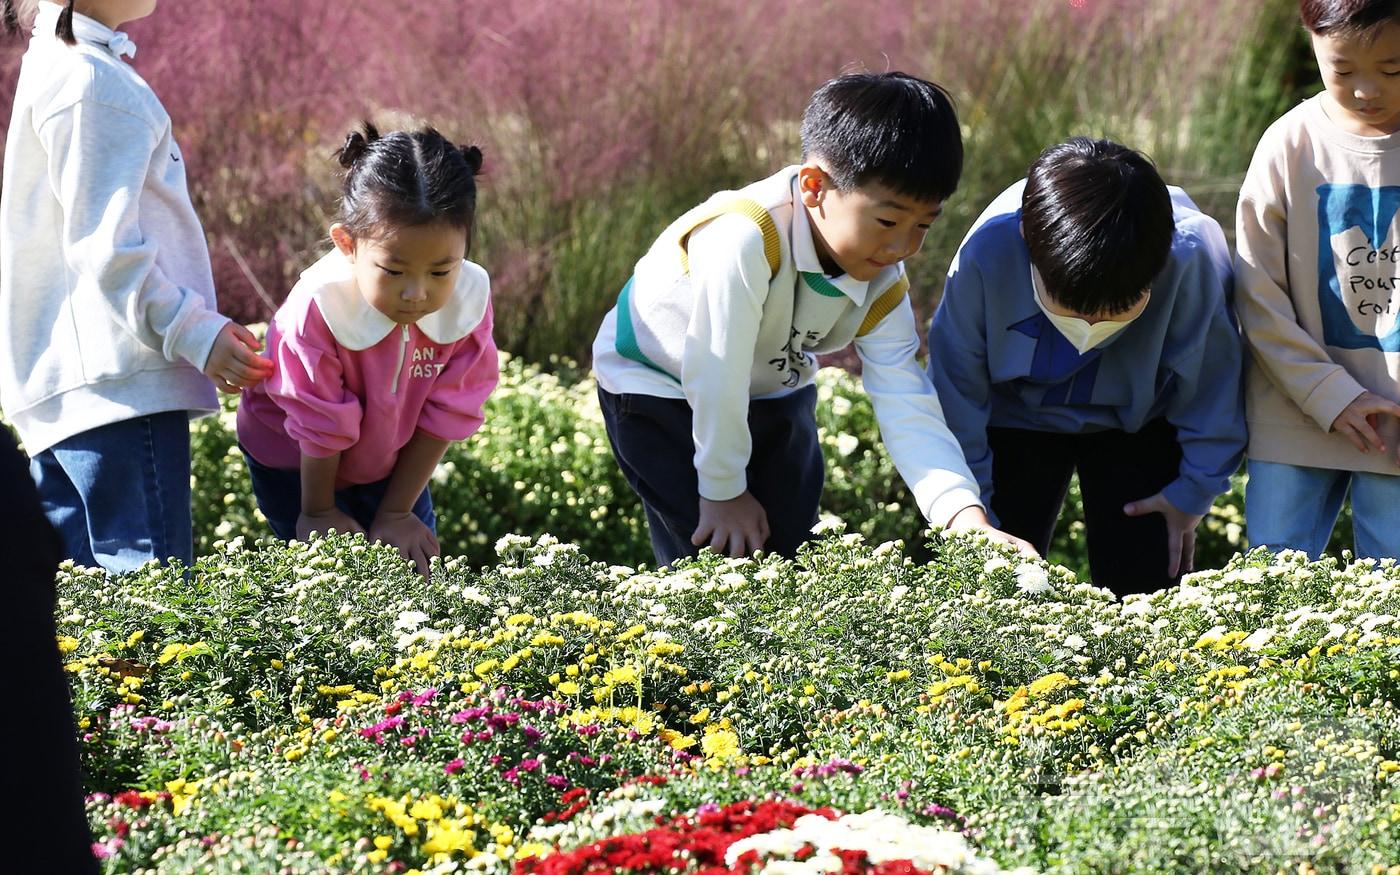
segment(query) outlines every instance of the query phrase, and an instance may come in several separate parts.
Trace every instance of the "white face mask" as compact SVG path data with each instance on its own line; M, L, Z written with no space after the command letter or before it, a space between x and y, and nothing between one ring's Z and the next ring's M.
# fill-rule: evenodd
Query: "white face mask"
M1043 301L1048 295L1045 291L1044 281L1036 267L1031 265L1034 298L1037 305L1058 331L1068 340L1081 356L1090 350L1105 344L1127 327L1145 311L1150 292L1146 293L1128 318L1121 320L1103 320L1093 323L1079 317L1059 314L1050 311Z

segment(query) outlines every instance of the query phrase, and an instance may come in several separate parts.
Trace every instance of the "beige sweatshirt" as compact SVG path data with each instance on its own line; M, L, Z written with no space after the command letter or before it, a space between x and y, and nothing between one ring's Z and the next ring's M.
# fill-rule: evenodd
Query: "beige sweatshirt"
M1279 118L1261 138L1243 185L1237 213L1237 310L1250 357L1245 386L1250 456L1260 460L1316 467L1400 475L1400 468L1379 453L1360 453L1345 437L1328 431L1343 409L1365 390L1400 402L1400 229L1400 133L1373 138L1348 134L1328 119L1318 94Z

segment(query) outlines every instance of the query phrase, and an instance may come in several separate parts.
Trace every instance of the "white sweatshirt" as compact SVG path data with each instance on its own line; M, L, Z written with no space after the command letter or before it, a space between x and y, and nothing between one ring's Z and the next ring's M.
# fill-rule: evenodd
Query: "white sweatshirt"
M959 444L949 430L932 383L917 362L918 334L902 264L890 266L869 283L823 275L805 210L795 193L795 166L738 191L715 194L707 204L746 199L765 209L777 231L772 271L764 233L750 216L725 213L692 231L694 211L671 225L639 262L624 299L606 317L592 348L598 382L607 391L687 399L693 411L694 461L703 498L730 500L744 491L752 438L745 426L750 399L779 397L811 383L817 369L816 355L854 345L863 365L862 376L886 447L927 521L940 528L963 508L982 505ZM687 237L689 272L682 262L680 241ZM627 319L619 320L622 305L628 306Z
M54 36L60 6L42 1L33 36L22 61L5 151L0 209L0 406L32 455L83 431L135 417L174 410L211 411L217 408L215 389L200 371L226 318L217 313L207 244L189 197L181 154L172 136L170 118L148 84L115 53L131 43L90 17L73 16L79 45L68 46Z

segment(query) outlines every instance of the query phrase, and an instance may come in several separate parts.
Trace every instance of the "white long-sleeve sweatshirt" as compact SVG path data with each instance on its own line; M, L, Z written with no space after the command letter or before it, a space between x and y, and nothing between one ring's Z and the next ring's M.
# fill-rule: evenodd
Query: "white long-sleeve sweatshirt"
M861 360L864 389L870 396L883 442L927 521L941 528L961 509L982 504L959 444L949 430L933 385L917 362L918 334L902 263L888 267L868 283L823 274L805 209L795 194L795 166L739 190L715 194L706 204L730 203L741 197L767 213L776 238L769 241L752 216L728 213L696 225L696 210L673 223L640 261L620 303L606 317L593 346L594 370L600 385L608 391L687 399L693 411L694 460L701 495L712 500L732 499L747 488L745 472L752 449L746 422L750 399L779 397L811 383L817 369L816 355L854 345Z
M212 411L218 406L213 384L200 372L226 319L217 312L207 243L189 197L181 153L172 136L170 118L149 85L116 53L130 42L93 19L74 15L78 45L70 46L53 36L60 6L42 1L32 38L22 61L5 150L0 208L0 406L32 454L83 431L135 417L174 410Z

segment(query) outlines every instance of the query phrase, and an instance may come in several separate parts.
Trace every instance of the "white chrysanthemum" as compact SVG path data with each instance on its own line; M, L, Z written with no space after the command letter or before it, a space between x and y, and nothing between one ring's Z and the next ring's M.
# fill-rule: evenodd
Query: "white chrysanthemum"
M841 871L834 850L863 851L871 864L907 860L920 869L967 873L997 873L1001 871L994 862L978 858L961 834L939 828L912 824L900 816L876 809L864 813L847 815L834 822L819 815L804 815L789 828L751 836L732 845L726 852L726 863L732 867L742 855L752 850L766 861L764 872L794 872ZM784 863L807 844L815 848L815 854L806 861L808 868L794 869Z
M1240 646L1247 650L1256 651L1260 649L1272 639L1276 635L1275 630L1268 628L1262 628L1255 631L1240 642Z
M514 534L507 534L496 541L494 549L498 556L504 556L509 550L522 549L529 547L532 543L531 539L525 536Z
M729 589L736 590L745 586L748 582L744 575L737 572L729 572L720 576L719 582Z
M410 632L415 630L430 619L429 615L423 612L410 610L401 612L398 616L394 624L394 628L401 631Z
M1047 592L1052 589L1048 576L1044 568L1032 563L1026 562L1018 565L1014 572L1018 588L1021 592L1033 595Z
M1065 646L1072 650L1078 651L1082 649L1087 645L1087 641L1081 636L1077 634L1072 634L1065 639Z
M838 453L842 456L848 456L855 451L859 444L859 438L848 433L843 432L836 437L836 446Z
M853 406L851 400L843 396L834 396L831 402L831 409L834 414L839 417L847 416L851 411Z

